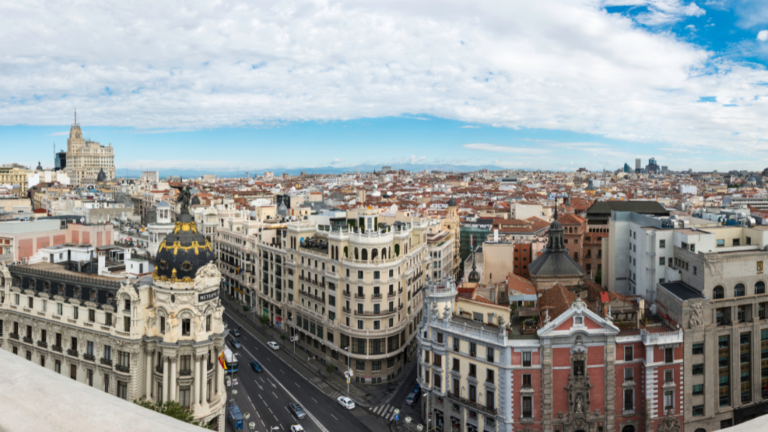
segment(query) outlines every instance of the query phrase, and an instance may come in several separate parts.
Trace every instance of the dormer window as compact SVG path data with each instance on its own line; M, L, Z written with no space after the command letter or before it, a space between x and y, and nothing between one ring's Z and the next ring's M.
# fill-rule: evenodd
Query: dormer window
M576 325L583 325L583 317L581 316L577 316L573 319L576 321L574 321Z

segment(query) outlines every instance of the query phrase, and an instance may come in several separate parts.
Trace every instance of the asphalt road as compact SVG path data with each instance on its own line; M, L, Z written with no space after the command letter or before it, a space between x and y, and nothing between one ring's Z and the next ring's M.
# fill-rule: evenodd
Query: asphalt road
M237 355L239 363L239 370L234 376L238 379L237 392L235 399L242 412L248 412L251 416L246 422L244 430L248 430L248 422L254 422L258 432L269 432L271 427L279 427L281 431L289 431L291 424L299 423L308 432L364 431L379 432L388 430L386 423L371 414L364 407L357 407L352 410L347 410L340 406L333 396L338 395L333 388L324 385L292 358L280 355L280 350L274 351L265 344L269 340L261 334L248 331L244 326L238 339L243 347L239 350L233 349L229 343L232 337L228 337L227 343ZM307 418L298 421L288 409L289 402L297 402L302 406L307 414ZM253 360L258 361L265 370L261 373L253 372L248 363ZM240 324L226 313L224 318L230 329L236 329ZM227 430L234 430L231 426L227 421Z

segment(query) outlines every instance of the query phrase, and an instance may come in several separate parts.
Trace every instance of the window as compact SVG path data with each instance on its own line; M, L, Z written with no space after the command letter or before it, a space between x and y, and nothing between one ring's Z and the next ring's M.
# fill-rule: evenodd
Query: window
M105 317L105 325L108 326L112 325L112 315L110 312L106 312Z
M190 336L191 334L191 320L189 319L183 319L182 322L182 336Z
M531 367L532 363L532 357L531 352L523 352L522 355L522 366L525 367Z
M470 356L472 357L476 357L476 344L471 342L470 345Z
M522 417L525 418L532 418L533 416L533 408L532 397L530 396L523 396L522 401L523 408Z
M764 294L765 292L765 283L761 281L760 281L755 284L755 294Z
M493 369L486 369L486 382L488 382L493 383L495 378L495 373Z
M523 374L523 388L531 388L532 386L532 375L530 374Z
M628 346L624 347L624 361L633 361L633 347L631 346Z
M716 240L716 246L719 247L724 247L724 239L720 239Z
M77 320L78 318L79 320L79 309L76 305L74 308L73 306L73 319Z
M666 411L675 409L674 408L674 393L672 390L668 390L664 392L664 410Z
M692 346L692 355L699 355L704 353L704 343L694 343Z
M673 380L673 370L665 370L664 373L664 381L665 383L674 381Z
M659 264L660 266L664 266L665 264L665 258L663 257L659 257Z
M716 286L713 290L713 299L723 299L724 297L724 288L721 286Z
M63 304L61 303L57 303L57 315L62 316L63 314Z
M489 347L486 349L487 353L487 361L491 363L495 362L494 361L494 349Z
M736 297L740 297L745 295L745 285L740 283L736 285L734 289L734 296Z
M358 271L358 279L363 279L363 271Z
M124 319L124 331L126 332L130 332L130 326L131 320L129 316L125 316Z
M118 358L119 364L121 367L128 368L130 365L130 353L121 351L118 351Z
M441 376L437 373L435 373L434 376L434 386L439 389L440 387L441 389ZM379 364L381 363L379 362L378 362Z
M732 245L735 246L740 246L740 239L736 238L734 239L732 239Z
M692 392L693 395L703 395L704 393L704 386L703 384L699 384L697 385L693 385Z
M665 241L666 240L663 239L659 240L659 248L663 249L664 247L665 249Z
M382 365L381 361L373 361L372 364L372 371L377 372L377 371L381 371Z
M77 378L77 366L73 364L71 365L70 366L70 377L71 379L76 380Z
M453 360L453 370L456 371L460 371L460 360L455 358Z
M471 363L469 365L469 376L471 377L475 377L476 379L476 365Z
M206 332L210 332L211 330L211 315L207 315L206 318Z
M633 376L633 368L625 368L624 371L624 381L627 382L632 382L634 381Z
M671 363L674 361L673 348L665 348L664 352L665 356L665 363Z
M92 387L93 385L93 370L89 369L87 371L87 384Z
M89 309L88 312L88 321L92 323L95 322L95 310L91 309Z
M365 362L363 361L358 361L360 360L356 361L356 370L364 371L365 369Z
M584 317L578 316L574 318L575 320L575 324L578 325L583 325L583 318Z
M117 396L126 400L127 400L127 383L122 381L118 381L117 384ZM187 390L188 392L188 387Z
M704 414L704 406L702 405L696 405L698 406L693 406L692 410L692 414L694 417L703 416Z
M55 360L55 363L54 368L55 372L60 374L61 372L61 361L59 360Z
M110 385L109 387L110 382L110 378L109 374L104 374L104 391L108 393L109 393L110 389ZM162 394L161 390L158 394Z
M374 279L380 279L380 273L379 271L375 271L373 272L374 276Z
M626 411L630 411L634 410L634 390L632 389L625 389L624 392L624 408L622 408Z

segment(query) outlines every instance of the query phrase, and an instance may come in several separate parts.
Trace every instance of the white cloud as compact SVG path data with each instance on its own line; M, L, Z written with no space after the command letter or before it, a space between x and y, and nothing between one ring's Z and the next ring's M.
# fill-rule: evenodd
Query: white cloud
M42 8L35 2L0 3L0 39L4 41L0 87L0 124L67 125L75 105L83 127L102 125L181 130L280 123L311 120L324 121L413 115L455 119L474 125L565 130L645 143L665 143L693 148L730 148L740 153L768 147L758 139L768 135L767 70L722 59L667 32L649 32L625 15L606 13L605 6L616 3L647 8L636 20L657 25L705 13L696 3L673 0L541 0L525 2L426 0L414 4L397 0L373 2L274 0L255 3L189 1L129 2L111 8L86 0L75 4L52 2ZM733 102L738 108L697 102L702 95ZM85 25L98 23L98 38L83 30Z
M762 30L758 33L757 38L757 40L761 41L765 42L764 41L768 40L768 30Z
M465 125L460 127L460 128L465 129L477 129L481 128L481 126L473 125Z
M640 23L651 26L670 24L677 22L687 17L696 17L704 15L706 11L698 6L693 2L686 4L681 0L603 0L603 6L624 6L645 7L647 11L639 14L636 18Z
M469 144L464 144L463 147L472 150L496 152L509 153L530 154L528 155L550 153L550 150L532 148L522 147L514 147L484 143L471 143Z
M63 132L57 132L49 134L48 136L68 136L69 134L68 130Z

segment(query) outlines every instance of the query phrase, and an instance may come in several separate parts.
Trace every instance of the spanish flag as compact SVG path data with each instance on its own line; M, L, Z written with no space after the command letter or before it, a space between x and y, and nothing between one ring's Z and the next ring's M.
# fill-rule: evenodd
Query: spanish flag
M227 367L224 354L223 351L218 358L221 365L224 370L227 370Z

